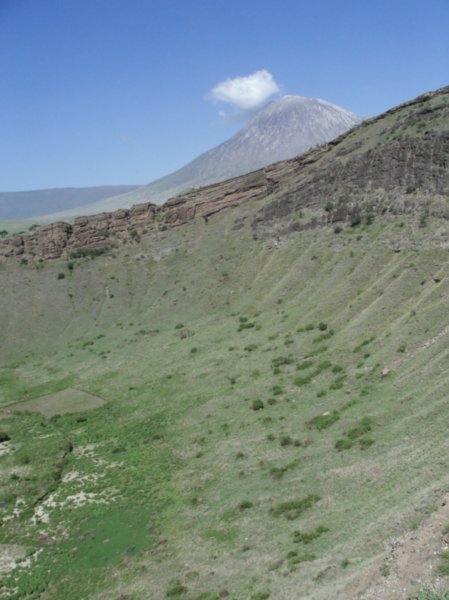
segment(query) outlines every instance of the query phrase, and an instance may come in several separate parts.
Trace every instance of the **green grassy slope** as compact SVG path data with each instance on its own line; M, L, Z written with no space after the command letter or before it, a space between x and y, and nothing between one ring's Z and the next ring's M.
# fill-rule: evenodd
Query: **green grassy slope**
M3 592L13 598L152 598L214 599L227 596L238 599L346 598L345 591L365 566L384 554L384 541L410 530L433 509L449 484L446 461L448 406L447 402L448 276L446 221L429 218L421 228L417 217L378 216L371 225L352 226L337 234L331 227L306 230L277 239L254 239L250 226L235 230L235 218L256 213L260 202L170 231L117 250L117 256L27 264L5 262L1 267L1 307L0 430L11 439L0 459L1 497L0 549L19 547L26 559L4 577ZM108 404L87 412L48 416L14 412L14 403L74 387L105 399Z

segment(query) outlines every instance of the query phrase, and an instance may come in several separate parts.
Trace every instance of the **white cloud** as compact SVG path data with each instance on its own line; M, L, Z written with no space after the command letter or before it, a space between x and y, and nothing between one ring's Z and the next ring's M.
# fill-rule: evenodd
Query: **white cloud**
M271 73L264 69L247 76L226 79L215 86L210 93L210 97L214 100L228 103L234 106L238 109L246 111L254 109L260 106L272 95L280 91L278 86Z

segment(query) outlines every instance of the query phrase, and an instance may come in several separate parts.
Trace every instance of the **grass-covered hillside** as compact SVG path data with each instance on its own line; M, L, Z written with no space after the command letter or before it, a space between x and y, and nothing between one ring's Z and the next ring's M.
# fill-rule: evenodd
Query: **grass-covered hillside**
M248 600L442 598L449 587L449 560L444 551L449 521L442 506L449 491L448 451L449 223L444 217L386 213L339 225L317 225L277 236L255 235L252 225L270 197L171 229L148 235L100 256L49 261L10 259L0 265L1 292L0 399L0 595L5 598L151 600ZM405 580L395 576L400 572L391 549L407 551L409 539L423 540L420 549L425 557Z

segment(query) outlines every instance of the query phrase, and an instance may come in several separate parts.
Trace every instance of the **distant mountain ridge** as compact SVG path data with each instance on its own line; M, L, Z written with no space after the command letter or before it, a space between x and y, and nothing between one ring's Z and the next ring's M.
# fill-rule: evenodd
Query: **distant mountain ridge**
M258 111L249 123L228 140L197 157L185 166L174 172L126 194L84 206L79 209L52 215L53 219L60 218L68 218L82 214L87 215L124 208L128 208L137 203L150 202L159 204L176 195L190 189L218 182L250 172L278 161L291 158L317 145L330 141L360 123L363 119L355 114L324 100L293 95L289 95L273 101Z
M27 219L69 209L75 209L80 206L115 196L125 194L137 188L137 185L108 185L102 186L79 188L73 187L11 192L0 192L0 219L4 220L19 219Z

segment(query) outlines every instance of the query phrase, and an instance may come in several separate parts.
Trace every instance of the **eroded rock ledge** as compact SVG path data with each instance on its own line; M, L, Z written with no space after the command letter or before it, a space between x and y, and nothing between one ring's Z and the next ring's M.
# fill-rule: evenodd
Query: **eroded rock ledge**
M159 206L149 203L138 204L128 209L124 209L76 218L73 224L58 222L41 227L29 233L13 235L0 241L0 257L34 256L49 259L53 259L69 255L74 250L85 249L107 248L125 240L136 238L142 234L184 224L193 219L202 217L206 219L210 216L226 208L237 206L245 202L265 197L273 190L281 179L295 168L295 160L283 162L221 183L211 185L176 197Z

